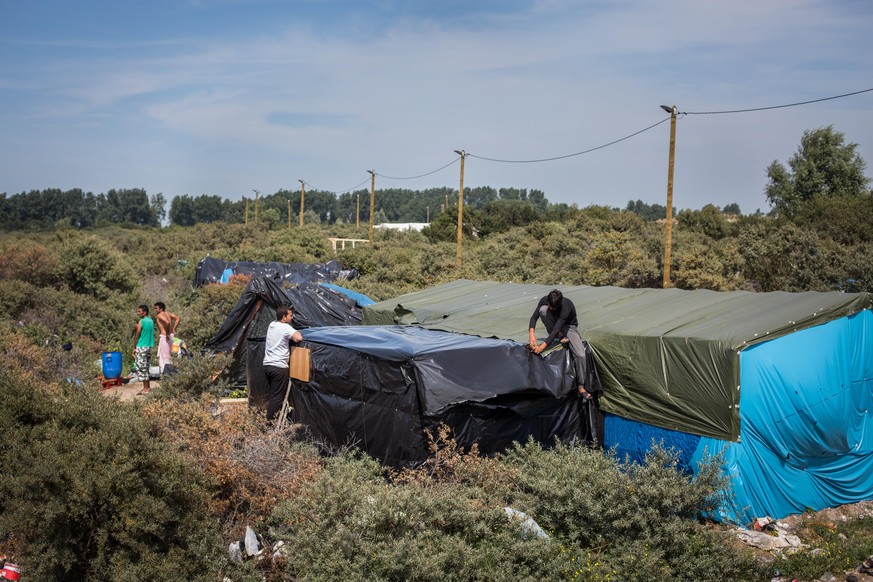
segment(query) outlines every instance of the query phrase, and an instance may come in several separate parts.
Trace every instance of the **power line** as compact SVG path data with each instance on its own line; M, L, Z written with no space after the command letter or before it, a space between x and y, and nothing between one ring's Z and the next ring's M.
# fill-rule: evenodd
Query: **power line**
M499 159L482 156L466 152L466 156L488 161L502 163L536 163L560 160L587 154L622 142L652 129L668 121L670 116L656 123L623 137L598 146L574 153L546 158L518 160ZM734 110L691 112L677 112L678 116L693 115L707 115L730 114L763 111L811 104L853 96L869 92L873 92L872 88L857 91L834 96L800 102L772 106ZM459 157L434 170L414 176L399 177L376 173L380 177L393 180L413 180L434 174L456 163L461 158ZM368 178L355 186L335 193L340 194L354 191L368 182Z
M389 179L398 180L408 180L415 179L427 176L438 172L452 165L457 162L461 158L459 157L444 165L434 170L420 175L407 177L395 177L377 173L378 176Z
M873 91L873 88L853 92L819 99L781 105L735 110L716 111L694 112L682 112L687 115L704 115L727 114L752 112L799 106L831 100L843 98Z
M363 180L363 181L356 185L350 188L341 191L337 191L336 194L342 194L352 192L356 190L365 184L369 181L369 177Z
M351 192L359 188L367 182L369 181L369 177L360 183L350 188L343 190L336 191L330 190L326 190L313 185L309 181L305 182L305 184L315 191L320 191L331 192L335 194L342 194L346 193Z
M518 160L495 159L468 153L467 156L488 161L506 163L534 163L559 160L581 155L585 154L605 148L626 140L652 129L665 122L670 120L669 116L656 123L626 136L602 145L579 152L560 156L538 159Z

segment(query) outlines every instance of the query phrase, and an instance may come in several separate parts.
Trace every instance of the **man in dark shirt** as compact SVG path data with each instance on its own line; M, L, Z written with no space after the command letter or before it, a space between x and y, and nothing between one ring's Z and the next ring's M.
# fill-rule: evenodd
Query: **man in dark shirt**
M529 325L529 332L530 348L534 353L539 354L545 350L555 339L559 339L562 343L569 343L570 349L573 355L579 394L584 398L588 399L592 397L583 384L585 376L585 347L582 339L578 332L578 323L575 305L569 299L565 298L559 290L555 289L541 299L531 317ZM538 319L542 319L549 335L543 342L537 343L535 329Z

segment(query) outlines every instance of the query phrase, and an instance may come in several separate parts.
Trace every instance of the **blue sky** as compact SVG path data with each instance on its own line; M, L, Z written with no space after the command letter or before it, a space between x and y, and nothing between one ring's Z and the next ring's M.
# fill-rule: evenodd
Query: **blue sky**
M149 2L32 0L0 3L0 193L14 194L33 189L78 188L97 193L114 188L139 188L166 196L211 194L233 199L300 186L338 192L369 185L368 168L377 171L376 188L458 187L459 167L453 149L466 150L465 186L539 188L553 202L624 207L630 199L665 204L670 124L666 122L621 143L586 154L540 163L501 163L480 159L531 160L564 156L606 144L657 123L667 116L658 105L676 105L680 112L721 111L781 105L873 88L873 3L866 0L602 1L540 0L262 0L154 0ZM769 162L787 160L796 150L804 130L833 125L873 165L873 92L816 104L744 114L680 116L677 127L674 205L682 209L738 202L744 212L769 209L763 193Z

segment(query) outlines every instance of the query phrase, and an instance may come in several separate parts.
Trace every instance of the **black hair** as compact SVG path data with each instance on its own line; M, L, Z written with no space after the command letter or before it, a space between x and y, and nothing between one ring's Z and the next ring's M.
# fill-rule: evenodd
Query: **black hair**
M560 290L555 289L549 292L547 301L550 310L557 312L561 310L562 304L563 296Z
M144 304L143 304L139 306L139 309L143 311L147 316L149 312L149 308L148 305Z
M277 314L277 321L281 321L291 310L289 307L282 305L284 306L278 306L276 310Z

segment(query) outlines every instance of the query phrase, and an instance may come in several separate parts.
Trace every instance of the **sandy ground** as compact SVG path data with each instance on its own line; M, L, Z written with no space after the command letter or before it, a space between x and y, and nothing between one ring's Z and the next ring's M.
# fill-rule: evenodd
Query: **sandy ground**
M129 401L134 400L137 396L142 397L138 394L142 391L143 387L142 383L137 381L132 380L127 384L123 384L119 386L111 386L101 391L104 396L111 397L117 397L122 401ZM159 386L160 380L154 380L150 382L150 389L153 389Z

